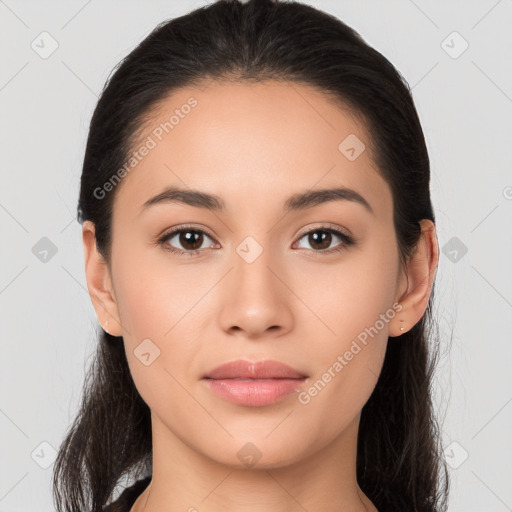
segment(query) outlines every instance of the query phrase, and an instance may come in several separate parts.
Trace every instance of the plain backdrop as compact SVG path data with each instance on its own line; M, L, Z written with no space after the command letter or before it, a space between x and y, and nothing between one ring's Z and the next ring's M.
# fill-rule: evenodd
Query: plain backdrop
M55 453L78 407L85 369L89 365L98 330L96 318L86 287L80 225L76 220L76 205L88 124L99 94L112 68L160 22L206 4L200 1L44 1L0 0L0 109L1 178L0 197L1 254L0 277L0 512L53 511L50 480ZM320 0L305 2L333 14L357 30L369 44L385 55L399 70L411 86L426 137L432 165L431 187L441 251L436 284L436 306L443 339L442 357L435 383L435 398L442 426L444 451L451 468L450 512L502 512L512 509L512 268L512 127L512 0L452 1L441 0L351 1Z

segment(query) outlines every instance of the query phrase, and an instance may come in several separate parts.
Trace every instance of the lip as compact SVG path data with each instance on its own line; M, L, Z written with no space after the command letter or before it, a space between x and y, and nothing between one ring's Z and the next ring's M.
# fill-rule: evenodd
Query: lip
M308 376L281 362L270 360L266 360L255 362L244 360L235 360L237 361L228 362L217 367L206 374L203 378L208 378L220 380L223 379L300 379Z
M252 362L245 360L238 360L218 366L203 377L210 390L221 397L233 403L249 406L260 406L269 405L278 401L297 390L306 380L308 376L283 363L276 361L268 360L256 362Z

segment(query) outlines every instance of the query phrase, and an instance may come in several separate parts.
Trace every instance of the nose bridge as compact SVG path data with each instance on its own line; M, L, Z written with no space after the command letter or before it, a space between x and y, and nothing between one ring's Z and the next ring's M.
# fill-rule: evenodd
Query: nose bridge
M280 286L271 269L279 265L269 242L270 237L265 235L259 235L258 238L261 242L258 241L255 236L249 235L239 243L235 249L236 255L234 259L233 280L238 291L237 295L240 299L243 294L251 296L256 300L264 299L268 303L273 300L276 293L279 294L279 290L275 288Z
M269 268L279 265L276 235L276 229L269 228L272 224L273 217L265 206L261 204L249 207L247 202L245 206L240 205L238 218L233 227L234 240L239 235L239 242L233 247L235 254L233 255L234 273L238 279L244 279L250 281L257 276L259 280L268 280L271 275Z
M221 316L222 328L227 329L238 328L252 334L262 333L269 327L282 326L290 321L291 316L287 301L290 293L281 281L287 281L283 276L278 278L280 271L275 269L283 268L277 257L278 251L274 251L268 244L271 237L264 234L254 236L250 235L243 239L236 247L233 256L233 266L223 298ZM255 238L261 239L262 244Z

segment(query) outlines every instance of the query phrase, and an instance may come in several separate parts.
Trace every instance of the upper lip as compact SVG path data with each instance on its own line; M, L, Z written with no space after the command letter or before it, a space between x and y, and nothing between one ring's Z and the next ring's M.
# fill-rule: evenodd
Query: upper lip
M209 372L202 378L221 379L232 379L236 378L247 379L300 379L308 376L283 363L272 360L267 360L255 362L244 360L237 360L220 365Z

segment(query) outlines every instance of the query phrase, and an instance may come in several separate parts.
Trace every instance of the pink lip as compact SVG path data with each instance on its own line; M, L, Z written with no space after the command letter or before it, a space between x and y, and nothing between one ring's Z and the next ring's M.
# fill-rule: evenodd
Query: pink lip
M280 362L268 360L253 363L245 360L239 360L221 365L202 377L211 390L223 398L233 403L250 406L262 406L271 404L276 402L293 392L305 382L307 376Z
M252 362L245 360L237 360L220 365L205 375L204 378L219 379L301 379L308 376L303 374L286 364L271 360L267 360L256 362Z

